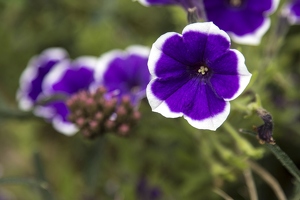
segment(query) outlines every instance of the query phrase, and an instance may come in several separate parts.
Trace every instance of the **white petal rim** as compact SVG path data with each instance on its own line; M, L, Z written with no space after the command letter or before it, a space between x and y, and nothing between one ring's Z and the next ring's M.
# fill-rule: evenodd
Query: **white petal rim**
M233 52L236 54L238 61L237 66L238 64L237 71L238 69L239 81L239 86L238 91L232 96L234 97L228 98L224 98L225 101L230 101L238 97L245 89L249 83L252 76L252 75L248 70L245 64L245 59L243 55L237 50L233 49L229 50Z
M56 64L52 69L46 76L44 79L42 86L43 94L43 96L47 96L53 94L54 91L53 90L52 85L62 79L63 76L65 72L66 71L68 70L71 64L71 60L66 59Z
M289 3L287 4L286 4L282 10L281 14L288 19L288 22L292 25L299 24L300 22L300 16L296 16L294 12L293 13L291 9L292 5L293 4Z
M33 111L33 114L36 116L41 117L47 119L52 119L55 115L55 111L54 113L53 108L49 107L41 106L36 106Z
M152 77L157 77L155 73L156 65L160 58L163 53L162 50L163 46L168 39L176 35L182 37L180 34L173 32L169 32L162 35L156 40L152 46L151 50L150 51L148 62L148 68L150 73Z
M227 118L230 112L230 103L228 102L226 102L224 110L220 113L219 113L214 116L201 120L194 120L187 116L184 116L184 117L188 122L190 125L198 129L203 129L215 131L216 129L222 125Z
M148 46L136 45L132 45L130 46L125 49L125 53L129 54L130 55L135 55L147 58L149 57L150 49Z
M236 43L250 45L259 45L262 37L266 33L270 26L271 22L269 18L265 18L263 24L259 27L252 33L241 36L239 36L233 33L234 32L229 32L227 33L231 36L232 40L236 42Z
M148 6L152 5L148 2L146 1L148 0L136 0L139 2L143 5L148 7Z
M202 33L209 35L219 35L223 36L230 44L230 38L228 34L224 31L220 29L212 22L204 22L200 23L195 23L187 25L183 30L183 34L188 33L186 32L192 31Z
M67 136L71 136L75 135L78 131L78 128L73 124L69 122L66 122L62 121L61 117L59 116L55 116L57 117L54 117L52 122L54 129L63 134Z
M66 50L62 48L58 47L53 47L51 48L46 49L39 55L37 55L31 58L28 64L23 72L20 77L20 87L17 92L16 98L19 103L18 104L18 105L21 110L28 111L32 108L34 103L33 103L31 99L27 96L30 89L30 85L31 81L37 77L38 73L39 66L37 64L38 60L42 58L43 57L48 57L48 60L62 60L68 57L68 54Z
M182 113L175 113L170 110L168 106L165 102L164 100L161 100L156 97L153 93L151 89L151 88L153 84L156 80L157 79L152 79L147 86L146 91L146 95L149 103L153 112L157 112L168 118L174 118L181 117L182 115Z
M266 13L270 15L271 14L275 12L278 7L279 3L279 0L272 0L272 5L270 9L265 12Z
M152 83L156 81L156 79L153 79L148 85L146 91L148 100L153 112L155 112L159 113L165 117L168 118L175 118L183 116L188 122L190 125L198 129L204 129L211 130L215 131L226 119L228 116L230 112L230 104L229 102L225 102L225 108L222 112L208 118L202 120L198 120L192 119L189 117L180 112L179 113L175 112L172 112L169 107L165 102L165 101L159 99L155 96L151 90Z

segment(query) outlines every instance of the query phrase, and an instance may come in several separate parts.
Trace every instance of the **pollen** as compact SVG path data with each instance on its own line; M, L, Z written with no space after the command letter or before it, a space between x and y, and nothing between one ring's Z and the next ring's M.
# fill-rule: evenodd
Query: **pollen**
M208 68L204 66L202 66L198 69L198 73L202 74L203 75L207 74L205 73L208 72Z
M235 7L239 7L242 3L242 0L230 0L230 4Z

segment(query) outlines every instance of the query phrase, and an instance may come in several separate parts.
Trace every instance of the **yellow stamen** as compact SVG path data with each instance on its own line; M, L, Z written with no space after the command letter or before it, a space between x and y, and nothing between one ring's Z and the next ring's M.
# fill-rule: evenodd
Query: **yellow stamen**
M200 66L199 70L198 68L198 73L202 73L200 74L205 75L208 70L208 68L204 66Z
M240 1L242 0L230 0L230 4L235 7L236 7L240 6L242 2Z

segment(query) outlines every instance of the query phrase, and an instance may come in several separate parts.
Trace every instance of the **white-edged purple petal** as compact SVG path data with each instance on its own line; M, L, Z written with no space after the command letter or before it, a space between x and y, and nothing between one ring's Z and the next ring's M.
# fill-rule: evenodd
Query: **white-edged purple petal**
M226 53L223 57L219 59L211 66L214 70L214 74L210 80L211 84L215 91L218 96L222 98L226 101L230 101L234 99L240 95L244 90L249 83L252 75L249 72L245 64L245 60L243 55L238 51L233 49ZM212 67L216 65L216 68Z
M50 73L46 76L42 86L44 92L44 96L50 96L59 93L63 93L69 95L76 93L80 90L87 89L93 83L94 79L94 72L96 67L97 59L96 57L88 56L82 56L73 61L69 60L65 60L61 62L54 66Z
M256 30L251 33L247 34L241 36L236 34L233 32L229 32L230 35L232 39L236 42L241 44L258 45L260 44L261 39L266 32L267 32L270 27L271 22L269 18L265 18L262 23Z
M243 0L235 2L214 0L204 0L203 2L208 20L212 21L220 28L228 33L235 42L243 44L255 45L259 44L262 37L266 32L269 28L270 24L270 20L267 16L271 14L277 9L279 0L255 0L247 1Z
M54 96L63 94L67 98L76 93L82 90L87 90L94 81L94 73L97 61L97 57L87 56L82 56L73 61L67 59L55 65L51 71L47 75L43 83L43 90L44 92L40 99L46 98L50 98ZM68 120L69 110L66 104L65 100L55 100L55 99L44 105L36 107L34 111L35 115L43 117L48 121L52 122L54 128L61 133L70 136L74 134L78 131L77 127Z
M52 123L54 128L59 132L67 136L72 136L78 132L79 130L74 124L68 121L63 120L61 117L62 116L56 115L53 119Z
M195 56L201 57L199 55L203 54L202 57L205 57L207 62L211 63L216 59L224 54L230 47L231 41L230 43L230 38L226 32L220 29L211 22L205 23L195 23L185 27L183 30L183 38L185 42L187 50L189 53L193 52L197 52ZM200 36L195 34L200 33ZM210 35L210 37L207 36Z
M64 49L60 48L51 48L44 50L41 54L34 57L30 60L26 68L22 74L20 78L20 87L17 92L17 101L18 99L20 109L27 111L31 109L37 100L40 94L43 93L42 88L42 83L44 78L53 67L56 63L60 62L68 57L68 53Z
M35 107L34 111L33 111L36 116L43 117L46 121L51 122L54 128L54 129L63 134L69 136L71 136L78 132L78 128L72 123L68 120L69 110L66 105L64 101L54 101L47 104L48 105L39 106Z
M151 48L148 65L152 78L147 87L147 97L152 110L161 114L166 117L173 118L182 116L193 126L200 129L216 130L226 119L230 110L230 105L228 101L235 99L246 87L250 81L251 75L248 71L245 65L245 60L242 54L236 50L230 49L230 39L228 35L211 22L197 23L191 24L184 28L182 35L175 33L167 33L158 38Z
M104 54L99 58L95 74L95 84L92 85L91 89L94 90L100 85L104 85L109 93L112 93L120 98L124 95L129 95L133 104L137 104L141 98L145 96L146 87L150 80L150 76L147 65L148 58L150 49L147 47L139 45L132 45L124 51L119 50L115 50L108 52Z

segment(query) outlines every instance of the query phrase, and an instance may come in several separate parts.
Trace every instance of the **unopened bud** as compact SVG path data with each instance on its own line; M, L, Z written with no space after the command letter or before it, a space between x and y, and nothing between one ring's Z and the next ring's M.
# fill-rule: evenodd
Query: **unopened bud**
M114 121L110 120L107 120L105 123L105 127L109 130L113 129L113 128L115 125Z
M85 124L85 119L81 117L76 119L76 123L79 127L83 127Z
M127 105L131 103L131 97L128 95L123 95L122 98L121 102L122 100L122 104L123 104Z
M134 111L132 115L132 118L137 121L140 120L141 116L141 113L138 111Z
M123 116L127 114L127 111L125 107L121 105L119 107L118 105L116 112L118 116Z
M98 121L103 119L103 113L99 112L97 112L94 117L96 121L97 119Z
M121 135L127 135L128 131L129 133L130 127L128 124L123 124L119 126L118 131Z
M89 122L89 125L92 130L96 130L98 127L98 122L93 120Z

